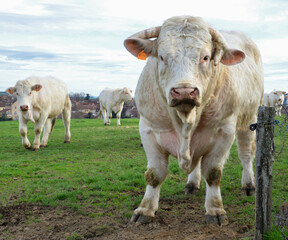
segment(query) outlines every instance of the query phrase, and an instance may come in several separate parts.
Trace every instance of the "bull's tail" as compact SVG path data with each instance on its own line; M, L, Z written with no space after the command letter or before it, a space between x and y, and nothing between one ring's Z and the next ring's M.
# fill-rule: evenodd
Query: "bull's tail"
M51 129L49 134L50 136L52 132L55 124L56 122L57 117L54 117L52 120Z

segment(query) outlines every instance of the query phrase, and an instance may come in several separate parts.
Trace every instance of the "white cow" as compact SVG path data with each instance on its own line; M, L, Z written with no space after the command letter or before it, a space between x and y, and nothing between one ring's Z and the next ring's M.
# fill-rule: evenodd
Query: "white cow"
M65 125L65 136L64 143L70 142L71 135L70 128L71 104L66 86L62 81L52 77L41 78L37 77L30 77L24 80L17 81L15 87L11 87L6 90L8 93L16 95L19 107L19 130L22 137L22 143L25 148L30 149L31 145L27 137L27 123L30 121L35 124L34 130L35 132L35 137L33 145L33 150L37 150L40 147L46 147L51 132L54 126L57 116L62 113L64 125ZM44 131L41 143L40 142L40 136L44 126Z
M117 125L121 125L120 121L122 109L123 109L124 102L130 101L134 99L133 98L131 94L132 92L133 91L126 87L122 88L114 89L107 89L102 90L99 96L100 108L101 111L104 119L104 124L106 125L110 125L110 120L112 117L112 111L116 114L117 118Z
M281 116L282 104L283 106L284 98L284 94L286 94L286 92L277 90L273 90L272 92L264 94L263 105L267 107L275 107L276 115Z
M246 194L253 194L255 189L253 169L253 159L255 151L255 133L249 130L250 123L255 122L257 110L263 99L263 76L261 56L255 44L242 33L234 32L216 31L201 19L188 16L172 17L165 21L162 26L145 30L135 34L125 40L124 45L130 53L141 59L149 57L146 65L139 79L135 94L135 100L140 116L139 130L148 161L147 171L145 173L147 183L145 195L139 206L134 212L131 220L135 222L144 223L152 220L158 208L160 188L168 173L168 158L170 154L178 158L179 167L192 176L189 180L190 187L195 189L200 188L201 174L206 182L206 194L205 205L207 223L228 224L226 213L223 207L220 189L220 182L223 168L236 134L239 156L243 164L242 187Z

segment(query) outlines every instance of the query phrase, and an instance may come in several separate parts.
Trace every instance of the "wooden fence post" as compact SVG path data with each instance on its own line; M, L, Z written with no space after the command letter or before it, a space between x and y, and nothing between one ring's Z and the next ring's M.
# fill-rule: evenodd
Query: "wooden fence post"
M255 232L255 240L262 240L265 232L270 229L271 225L272 194L272 177L274 146L274 127L275 107L264 107L260 106L258 112L258 116L256 132L257 145L256 146L255 174L256 188L255 194L256 200Z

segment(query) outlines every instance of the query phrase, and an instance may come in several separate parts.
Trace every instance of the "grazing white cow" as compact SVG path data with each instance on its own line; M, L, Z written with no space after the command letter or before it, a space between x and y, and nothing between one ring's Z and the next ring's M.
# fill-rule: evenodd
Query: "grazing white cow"
M70 142L71 135L70 128L71 104L66 86L62 81L52 77L41 78L37 77L30 77L24 80L17 81L15 87L11 87L6 90L8 93L16 95L19 107L19 130L22 137L22 143L25 148L30 149L31 145L27 137L27 123L30 121L35 124L34 130L35 132L35 138L33 144L33 150L37 150L40 147L46 147L51 132L54 126L57 116L62 113L64 125L65 125L65 137L64 142L66 143ZM44 126L44 131L42 139L40 144L40 136Z
M284 94L286 94L286 92L277 90L273 90L272 92L264 94L263 105L267 107L275 107L276 115L281 116L282 104L283 106L284 98Z
M102 90L99 96L100 108L101 111L104 119L104 124L106 125L110 125L110 120L112 117L112 111L116 114L117 118L117 125L121 125L120 121L122 109L123 109L124 102L130 101L133 100L132 94L132 90L126 87L122 88L114 89L106 89Z
M192 173L189 182L190 188L195 189L200 187L201 173L206 183L206 197L205 201L206 219L208 223L228 224L226 213L223 207L220 189L220 181L224 165L236 134L239 156L243 165L242 188L248 195L253 193L255 189L253 169L253 159L255 152L255 133L249 130L250 123L255 122L258 106L262 104L263 94L263 76L261 56L255 44L242 33L236 32L217 31L211 27L200 18L185 16L171 18L165 21L162 26L145 30L135 34L125 40L124 45L130 53L142 59L149 55L148 61L139 79L135 94L135 100L140 116L139 130L148 161L147 171L145 173L147 183L145 195L139 206L134 212L131 221L145 223L152 220L158 208L160 188L168 173L168 158L170 154L178 158L179 166L188 174Z

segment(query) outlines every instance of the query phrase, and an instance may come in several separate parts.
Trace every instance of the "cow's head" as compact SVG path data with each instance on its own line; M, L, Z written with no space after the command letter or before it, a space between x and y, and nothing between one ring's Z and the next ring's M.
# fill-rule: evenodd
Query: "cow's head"
M282 105L284 101L285 96L283 96L287 93L286 92L277 90L278 91L274 90L273 93L276 99L277 105Z
M18 101L19 109L22 112L26 112L30 110L31 108L31 106L33 94L34 91L37 92L41 90L42 86L43 85L37 84L36 84L32 86L29 82L24 80L25 81L19 81L17 82L15 87L11 87L6 90L8 93L16 95L17 101Z
M212 79L215 72L214 70L219 63L227 65L233 65L242 62L246 56L242 51L228 48L222 35L213 29L201 19L187 16L175 17L166 20L162 26L144 30L131 36L124 41L124 45L130 53L142 60L145 56L149 56L153 57L156 63L157 75L156 79L159 83L160 89L165 97L168 105L181 113L189 113L193 108L201 106L205 95L209 94L209 89L216 86Z
M123 99L125 101L131 101L133 100L132 91L133 90L128 89L130 88L124 87L122 91Z

